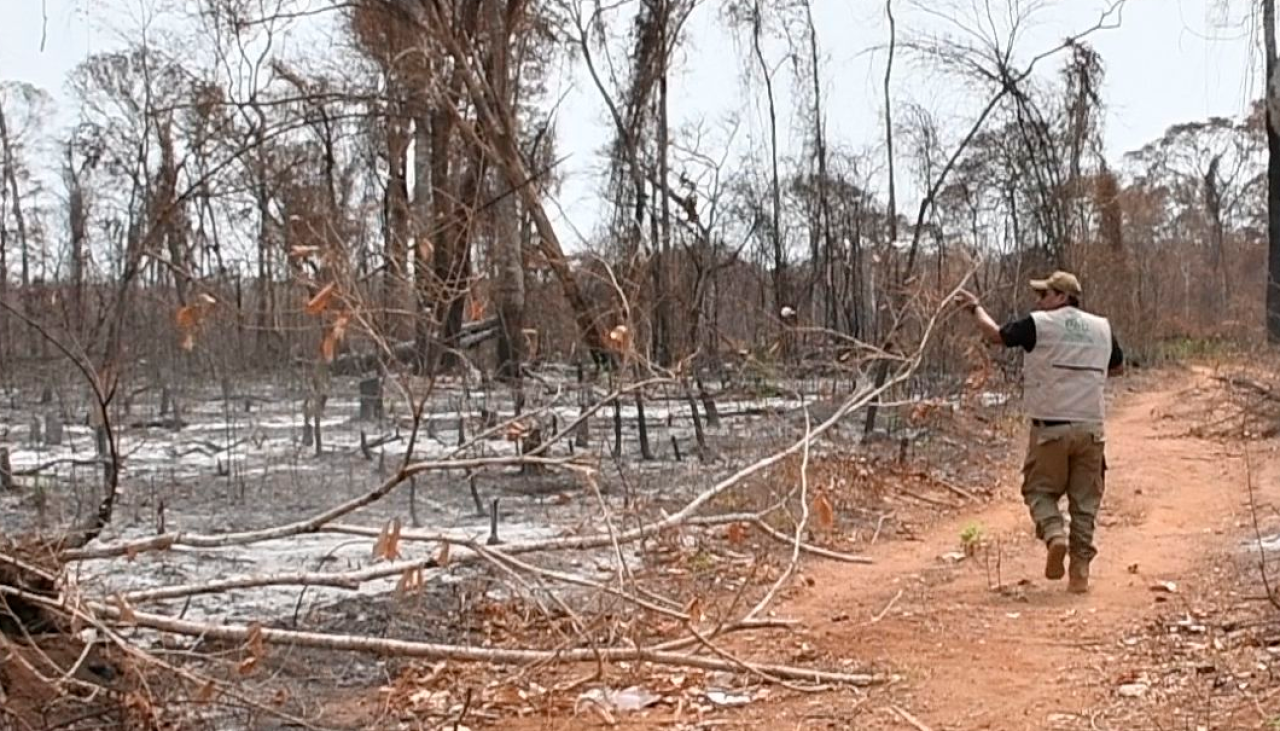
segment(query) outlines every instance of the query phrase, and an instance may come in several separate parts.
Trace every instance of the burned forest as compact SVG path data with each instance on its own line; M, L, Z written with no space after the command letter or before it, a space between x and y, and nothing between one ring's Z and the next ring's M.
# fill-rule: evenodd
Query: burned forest
M1153 728L1029 705L1040 716L971 725L911 689L940 661L911 642L923 626L950 626L918 594L962 574L1012 633L1039 605L1017 562L1032 540L1021 520L1022 352L983 343L957 296L971 291L1002 325L1035 306L1028 281L1065 269L1084 282L1085 307L1108 318L1125 352L1114 449L1118 500L1154 493L1126 481L1129 402L1179 427L1176 438L1243 446L1252 512L1249 588L1280 608L1267 574L1269 450L1280 429L1280 378L1267 342L1280 336L1280 165L1272 4L1208 2L1206 13L1266 28L1241 75L1257 86L1234 114L1171 117L1139 143L1117 148L1112 127L1142 101L1112 97L1114 37L1139 35L1138 1L520 0L46 0L0 11L29 49L0 57L0 731L38 729L1091 728ZM1161 686L1150 671L1112 682L1106 703L1155 699ZM1144 554L1103 575L1165 597ZM1119 598L1097 623L1148 617ZM68 63L46 86L36 67ZM1150 513L1120 511L1117 532Z

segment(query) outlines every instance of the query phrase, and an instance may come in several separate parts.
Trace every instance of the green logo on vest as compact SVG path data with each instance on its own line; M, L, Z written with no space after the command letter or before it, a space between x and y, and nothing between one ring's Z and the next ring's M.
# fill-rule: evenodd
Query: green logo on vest
M1071 314L1064 320L1064 340L1075 342L1081 342L1086 343L1091 341L1089 325L1082 318L1075 314Z

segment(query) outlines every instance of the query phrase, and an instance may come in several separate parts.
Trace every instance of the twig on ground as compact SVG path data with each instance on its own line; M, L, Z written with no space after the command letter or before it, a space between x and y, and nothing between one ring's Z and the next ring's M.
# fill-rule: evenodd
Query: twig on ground
M872 617L870 621L872 623L877 623L883 620L883 619L892 609L903 595L904 590L900 588L896 594L879 613Z
M910 713L896 705L890 705L890 710L897 715L904 721L919 731L933 731L930 727L926 725Z
M751 665L718 647L689 624L686 628L698 641L701 645L717 656L731 663L743 671L772 684L780 685L788 689L800 692L821 692L829 689L828 685L802 686L790 683L763 670L759 667Z
M1251 516L1259 553L1259 567L1262 581L1269 601L1275 608L1280 609L1280 597L1277 597L1271 586L1267 568L1266 549L1262 537L1258 515L1255 491L1253 481L1252 458L1247 443L1244 448L1246 479Z

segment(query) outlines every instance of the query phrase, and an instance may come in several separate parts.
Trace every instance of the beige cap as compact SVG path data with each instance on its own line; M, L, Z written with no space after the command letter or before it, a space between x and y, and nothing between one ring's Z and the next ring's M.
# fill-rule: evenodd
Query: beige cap
M1056 271L1047 278L1042 280L1031 280L1030 286L1033 290L1040 291L1051 290L1069 295L1080 296L1082 291L1078 278L1073 274L1062 271Z

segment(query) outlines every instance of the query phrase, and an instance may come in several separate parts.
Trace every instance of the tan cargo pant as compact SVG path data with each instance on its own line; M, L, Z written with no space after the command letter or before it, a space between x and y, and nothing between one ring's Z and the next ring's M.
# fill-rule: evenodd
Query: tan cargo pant
M1070 518L1069 551L1072 556L1088 561L1098 554L1093 542L1096 518L1103 498L1105 464L1104 451L1105 441L1102 429L1099 425L1061 425L1041 427L1032 425L1027 454L1023 469L1022 493L1036 527L1037 538L1046 540L1067 534L1059 504L1062 497L1067 496Z

